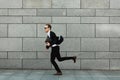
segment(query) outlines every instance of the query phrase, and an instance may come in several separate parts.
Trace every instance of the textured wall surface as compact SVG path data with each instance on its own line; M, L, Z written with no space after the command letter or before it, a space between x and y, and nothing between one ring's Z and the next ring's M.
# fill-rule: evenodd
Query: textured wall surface
M96 69L115 70L119 69L120 71L120 4L120 0L0 0L0 68L19 69L54 69L50 62L49 58L50 56L50 50L46 50L44 41L46 37L44 30L43 26L44 28L45 23L51 23L53 27L52 30L58 35L63 35L65 39L65 40L61 45L61 56L71 56L75 55L79 58L77 58L77 63L75 64L74 65L73 61L57 62L62 69Z

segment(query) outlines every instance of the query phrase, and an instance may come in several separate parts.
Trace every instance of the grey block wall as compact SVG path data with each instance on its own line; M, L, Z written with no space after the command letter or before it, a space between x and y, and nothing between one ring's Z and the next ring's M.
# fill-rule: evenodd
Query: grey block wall
M52 30L58 35L63 35L65 39L63 43L61 45L61 56L72 56L76 55L78 57L75 65L73 61L57 62L59 65L61 69L89 69L112 70L120 70L120 4L120 0L0 0L0 69L2 68L7 69L5 68L12 69L54 69L54 68L50 62L50 50L46 50L44 41L46 37L46 33L44 31L44 24L49 23L53 26Z

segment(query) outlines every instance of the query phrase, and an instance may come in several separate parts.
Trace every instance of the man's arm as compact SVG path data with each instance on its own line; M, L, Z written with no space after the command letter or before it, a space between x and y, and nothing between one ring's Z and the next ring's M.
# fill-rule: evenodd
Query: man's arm
M51 41L49 37L48 39L48 35L45 41L46 45L46 49L49 49L50 45L50 41Z
M51 32L50 35L51 42L50 43L51 46L55 44L57 44L57 37L55 33L53 32Z

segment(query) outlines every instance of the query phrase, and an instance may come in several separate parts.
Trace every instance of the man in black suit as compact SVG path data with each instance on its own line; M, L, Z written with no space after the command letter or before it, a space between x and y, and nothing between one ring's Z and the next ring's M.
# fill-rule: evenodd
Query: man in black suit
M47 38L45 42L46 43L46 47L48 50L50 46L51 48L51 56L50 60L57 72L55 75L62 75L62 73L60 69L55 61L55 58L59 59L57 60L60 61L69 60L73 60L75 64L76 60L76 56L70 57L61 57L60 54L60 48L58 44L57 46L57 38L56 34L52 31L51 32L51 28L52 28L50 24L46 24L44 28L46 33L47 33Z

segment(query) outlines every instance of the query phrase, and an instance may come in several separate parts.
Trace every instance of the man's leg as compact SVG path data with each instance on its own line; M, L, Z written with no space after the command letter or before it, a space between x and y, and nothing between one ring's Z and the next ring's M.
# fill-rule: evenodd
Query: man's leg
M60 61L69 60L74 60L72 61L76 62L76 56L70 57L61 57L60 52L60 47L57 48L57 52L56 56L59 62Z
M61 73L61 71L56 62L55 63L56 54L55 56L56 52L56 48L54 48L56 47L52 48L51 57L51 62L56 70L56 71Z

